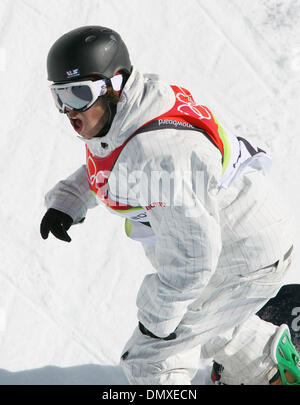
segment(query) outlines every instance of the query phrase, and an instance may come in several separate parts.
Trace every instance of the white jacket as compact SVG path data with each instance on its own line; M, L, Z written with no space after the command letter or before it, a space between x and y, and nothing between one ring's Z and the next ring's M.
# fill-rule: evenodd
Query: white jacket
M138 317L144 326L157 336L165 337L175 330L187 309L199 296L217 268L230 270L233 266L240 268L241 275L276 262L293 244L291 227L283 205L279 205L279 198L271 189L270 179L254 168L249 168L227 188L220 187L222 168L220 153L204 136L192 130L165 129L136 135L124 148L113 170L118 184L128 185L129 195L121 195L115 183L110 183L110 192L134 206L143 206L166 200L166 206L156 204L147 211L147 218L155 235L155 243L144 248L154 268L154 273L146 276L137 296ZM110 130L106 136L86 141L91 152L99 156L105 156L119 146L143 124L169 110L174 105L174 95L169 86L155 79L144 76L134 69L123 90L117 108L117 112ZM67 179L58 183L46 196L46 207L58 209L68 214L77 222L86 215L88 209L96 206L99 202L89 189L85 164ZM140 177L140 172L149 178L152 172L163 170L168 173L184 173L184 203L177 204L168 202L168 196L151 190L151 184ZM180 185L176 185L176 199L181 200ZM200 192L195 186L200 172ZM109 145L104 149L100 144L104 142Z

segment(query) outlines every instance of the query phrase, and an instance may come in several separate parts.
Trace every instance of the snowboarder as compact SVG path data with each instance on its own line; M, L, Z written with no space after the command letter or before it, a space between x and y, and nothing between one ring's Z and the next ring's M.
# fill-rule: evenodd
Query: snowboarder
M266 152L243 138L224 130L209 108L197 103L189 91L178 85L167 85L156 76L141 74L131 63L126 45L118 33L111 29L98 26L87 26L75 29L59 38L51 47L47 60L48 80L52 82L51 91L58 109L65 114L86 147L86 163L73 174L53 187L44 198L47 210L42 220L40 230L45 240L50 232L58 239L71 242L68 230L72 225L83 221L89 209L103 203L112 213L124 217L126 234L131 238L142 243L146 255L153 266L153 273L145 276L137 296L138 324L121 357L121 364L130 384L190 384L198 368L199 356L204 359L210 358L223 367L219 382L226 384L300 384L299 356L290 340L287 326L279 326L265 321L255 314L279 291L291 266L293 247L292 227L284 206L266 174L270 167L270 158Z

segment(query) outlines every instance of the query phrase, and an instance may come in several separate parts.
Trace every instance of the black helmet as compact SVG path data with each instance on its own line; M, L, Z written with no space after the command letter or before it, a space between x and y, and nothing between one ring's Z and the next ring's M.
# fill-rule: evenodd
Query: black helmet
M48 54L47 62L48 80L55 82L65 82L77 80L89 76L97 76L108 79L114 76L117 72L122 71L127 78L130 75L132 68L127 48L119 34L111 29L99 26L85 26L73 30L65 34L56 41L52 46Z

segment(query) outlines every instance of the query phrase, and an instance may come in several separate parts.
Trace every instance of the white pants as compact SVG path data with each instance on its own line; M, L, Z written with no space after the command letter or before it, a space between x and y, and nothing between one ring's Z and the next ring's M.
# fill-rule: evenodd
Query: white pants
M291 256L287 259L280 259L277 266L272 266L243 275L230 273L230 275L223 270L217 269L200 298L191 305L176 330L176 339L167 341L143 335L137 327L124 349L121 364L130 384L157 385L183 385L190 384L199 367L199 360L211 358L224 366L222 381L227 384L252 384L257 385L268 384L267 374L274 365L270 355L270 346L277 329L275 325L264 321L254 314L272 297L276 294L284 283L284 279L291 263Z

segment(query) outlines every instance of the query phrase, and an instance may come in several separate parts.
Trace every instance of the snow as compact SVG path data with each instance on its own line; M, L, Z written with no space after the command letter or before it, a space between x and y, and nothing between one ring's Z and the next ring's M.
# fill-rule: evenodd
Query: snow
M298 175L300 168L298 137L298 119L300 115L300 4L299 0L172 0L51 0L0 0L0 82L1 102L0 175L1 192L0 217L1 225L0 302L0 384L128 384L118 364L122 349L137 323L135 298L143 277L152 270L138 244L125 237L123 221L102 208L91 210L84 224L71 227L72 242L68 245L52 237L45 241L39 236L39 223L45 211L43 203L44 194L58 181L75 171L84 161L85 150L62 114L57 113L49 92L46 71L46 57L51 44L65 32L82 25L101 25L111 27L121 34L128 46L133 64L142 72L157 73L170 84L180 84L190 90L199 102L208 106L225 126L240 136L250 137L273 155L273 174L277 179L279 189L287 198L297 226L300 216L300 194L298 190ZM203 362L194 382L204 384L208 382L210 362ZM295 262L287 282L300 282L298 271L300 257L296 248ZM296 247L300 238L296 235Z

